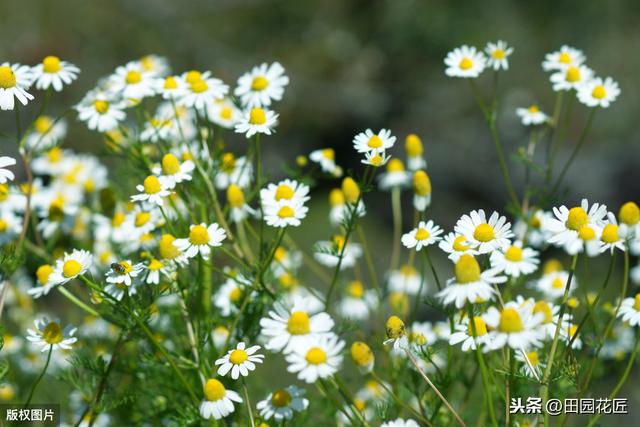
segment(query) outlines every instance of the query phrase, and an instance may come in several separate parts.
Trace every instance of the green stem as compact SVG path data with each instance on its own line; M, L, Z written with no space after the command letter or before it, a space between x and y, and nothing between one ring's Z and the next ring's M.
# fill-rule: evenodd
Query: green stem
M63 295L69 300L82 309L86 312L96 317L99 317L99 313L87 305L75 296L68 291L64 286L57 286L58 291Z
M244 392L245 400L246 405L250 420L251 426L251 427L255 427L255 423L251 404L246 383L243 378L242 384L243 392Z
M400 252L400 246L402 223L401 198L401 191L400 187L394 187L391 192L393 224L393 240L390 270L396 270L398 265Z
M365 260L370 277L375 288L379 298L382 298L382 292L380 287L375 269L373 262L364 231L363 230L361 225L357 225L356 228L358 235L359 240L362 244Z
M30 403L37 387L45 374L50 362L53 350L53 345L50 345L50 346L46 362L42 371L39 376L38 376L31 389L27 399L24 405L25 409Z

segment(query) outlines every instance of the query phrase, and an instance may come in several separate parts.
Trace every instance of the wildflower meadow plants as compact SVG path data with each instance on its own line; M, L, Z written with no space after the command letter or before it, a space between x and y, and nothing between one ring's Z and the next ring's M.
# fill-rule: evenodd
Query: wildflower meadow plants
M442 78L465 79L491 134L508 205L451 214L459 219L449 231L430 215L430 205L438 203L436 175L433 199L428 164L420 135L397 135L383 123L354 131L351 154L360 160L356 169L342 169L338 150L320 146L280 170L263 163L264 154L280 140L278 106L292 77L279 62L257 66L238 78L234 88L203 69L172 74L168 60L153 54L120 66L60 117L47 115L56 95L83 75L78 67L51 55L35 66L7 63L0 64L0 104L3 115L15 114L16 129L3 129L19 158L0 153L0 209L2 352L0 367L0 400L17 404L60 402L65 425L362 425L367 426L564 425L577 415L566 413L551 420L545 408L550 399L594 398L592 382L605 375L616 380L607 397L616 398L635 363L639 337L640 295L633 292L629 279L640 276L630 257L640 255L640 210L634 200L610 210L605 201L582 200L578 205L563 205L564 181L587 138L600 108L614 108L621 89L611 77L597 77L582 51L566 46L545 56L541 69L548 73L556 102L547 106L548 93L512 112L529 130L530 140L510 158L497 128L501 75L517 57L517 50L500 40L481 49L464 45L445 56ZM388 193L393 220L393 240L387 251L372 250L362 219L377 213L366 205L373 192ZM73 116L104 142L101 157L65 149L66 134ZM332 182L324 222L325 238L308 247L300 243L311 210L320 208L319 180ZM586 113L585 125L576 141L569 141L571 119ZM541 409L514 410L514 400L536 398ZM603 277L586 272L599 258L609 265ZM526 181L514 184L510 168L523 167ZM603 414L595 412L580 424L595 425ZM573 150L565 161L559 153L570 142ZM30 117L24 106L37 103L37 114ZM575 99L585 107L572 113Z

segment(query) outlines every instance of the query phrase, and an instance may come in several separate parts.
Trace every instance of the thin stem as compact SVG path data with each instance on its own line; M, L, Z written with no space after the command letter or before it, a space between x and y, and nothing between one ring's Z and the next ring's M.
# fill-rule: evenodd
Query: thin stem
M396 269L398 265L400 252L400 246L402 222L401 201L401 191L399 187L394 187L391 192L393 224L393 239L391 261L390 268L392 271Z
M252 427L255 427L255 423L252 408L246 383L243 378L242 384L247 410L249 414L250 422Z
M396 404L410 412L414 416L427 425L429 426L433 425L429 421L409 405L408 405L394 393L376 373L372 370L371 375L383 389L392 397Z
M361 225L357 225L356 228L358 235L359 240L362 244L365 260L370 277L375 288L379 298L382 298L382 292L380 287L375 269L364 231L363 230Z
M63 295L69 300L82 309L86 312L96 317L100 317L99 313L87 305L75 296L68 291L64 286L57 286L58 291Z
M45 365L44 366L42 371L33 384L27 399L24 405L25 409L30 403L37 387L45 374L50 362L53 350L53 345L50 345L49 351L48 354Z

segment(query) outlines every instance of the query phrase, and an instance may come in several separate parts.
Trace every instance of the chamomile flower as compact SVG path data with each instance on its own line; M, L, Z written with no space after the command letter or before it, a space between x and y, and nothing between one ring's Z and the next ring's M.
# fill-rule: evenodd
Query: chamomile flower
M487 56L487 66L497 71L501 69L508 70L509 66L508 62L508 58L513 52L513 48L507 45L507 43L501 40L494 43L489 42L485 48L485 52Z
M335 160L335 151L330 148L316 150L310 153L309 158L311 161L320 165L322 171L330 174L335 177L340 177L342 174L342 169L336 165Z
M350 282L347 286L345 294L338 304L338 311L343 318L358 320L366 320L370 315L371 311L377 307L378 303L375 291L371 289L366 290L360 280L355 280Z
M27 290L27 293L35 299L48 294L50 290L56 286L51 284L49 280L50 277L54 271L54 266L47 264L42 264L36 271L36 286L32 288Z
M353 267L362 255L362 247L359 243L346 242L344 235L334 235L331 241L317 241L314 247L314 258L322 264L330 268L336 267L340 261L340 270Z
M232 129L242 116L242 111L238 109L232 101L226 98L222 100L214 100L211 104L207 106L207 115L210 121L226 129Z
M119 123L125 119L126 113L122 110L125 108L125 104L121 102L112 102L104 94L90 95L82 101L76 108L79 114L79 119L86 122L89 129L101 132L106 132L112 130L117 127Z
M15 178L15 174L6 167L16 165L16 159L8 156L0 156L0 184L4 184L9 181L13 181Z
M183 95L179 100L180 105L190 108L194 108L205 112L208 105L215 100L224 99L230 88L219 79L210 77L206 73L197 78L186 78L187 84L183 91Z
M351 358L353 362L358 368L360 372L364 374L369 373L373 370L375 359L374 354L370 347L364 342L360 341L357 341L352 344L350 348L350 352Z
M209 259L211 248L221 246L226 237L226 232L216 223L209 225L203 223L195 225L191 225L188 238L177 239L173 242L174 246L180 250L188 258L192 258L200 254L205 260Z
M239 394L231 390L227 390L223 384L218 379L208 379L204 386L204 398L201 402L199 408L200 415L205 419L213 418L217 420L224 418L234 412L234 402L238 403L242 403L243 401Z
M435 295L446 305L454 303L457 309L463 308L467 302L473 304L491 300L496 293L491 284L496 284L503 283L507 280L505 276L499 275L500 271L494 268L482 272L477 261L472 255L466 254L461 254L455 265L455 277L448 280L446 287Z
M573 255L586 250L588 255L593 256L597 254L599 247L598 242L599 236L604 225L604 219L607 215L607 209L605 205L595 203L590 206L587 200L582 199L580 206L576 206L570 209L564 206L559 208L553 207L553 213L555 217L548 219L543 226L549 231L550 235L547 242L559 247L563 247L568 254Z
M439 248L448 254L448 258L455 263L462 254L477 255L479 254L470 243L466 239L463 235L450 232L439 242Z
M294 416L296 412L301 412L307 409L309 405L309 400L304 398L305 390L292 385L279 389L271 393L263 400L257 403L256 408L259 412L261 417L267 421L272 418L277 422L287 420L291 420Z
M523 364L520 370L521 373L529 377L538 379L542 377L544 368L547 366L540 361L540 357L538 352L534 350L526 352L524 351L515 351L515 359Z
M393 147L397 138L391 135L391 131L386 129L382 129L377 133L375 135L371 129L366 129L365 131L358 134L354 137L353 143L354 147L358 153L371 153L380 154Z
M439 226L435 225L433 221L429 220L428 222L420 221L418 227L407 233L402 236L402 244L409 249L415 248L416 251L420 251L424 247L437 243L441 238L439 237L443 231Z
M41 90L45 90L51 87L57 92L61 91L64 85L69 85L76 79L80 69L74 65L65 61L61 61L57 56L46 56L41 63L33 67L33 77L35 81L35 87Z
M464 45L448 53L444 61L446 67L445 74L450 77L475 78L481 74L486 65L486 57L474 47Z
M161 56L156 54L149 54L144 56L135 62L140 68L144 72L152 76L157 77L166 75L170 71L170 67L167 58Z
M419 427L419 425L415 420L411 419L409 419L397 418L397 419L389 421L387 421L381 424L381 427Z
M308 211L308 208L301 202L282 199L277 202L265 205L263 202L263 209L264 219L267 225L278 228L282 228L290 226L296 227L301 224L301 220L305 218Z
M66 283L85 273L92 265L93 257L91 253L85 250L78 250L74 249L71 253L65 253L62 259L56 260L55 268L49 277L49 282L53 285L61 285Z
M402 161L397 158L393 158L387 163L386 172L381 174L378 178L379 182L379 188L382 190L390 190L390 189L407 187L411 182L412 174L406 170Z
M240 187L234 184L230 184L227 188L226 194L228 203L230 208L230 219L235 223L241 223L245 218L257 215L256 211L247 204L245 198L244 193Z
M541 111L538 105L533 104L526 108L517 108L516 113L524 126L539 125L547 122L549 118L543 111Z
M158 117L152 117L144 124L144 128L140 134L140 141L155 143L159 141L163 141L169 139L175 131L176 125L176 121L171 117L160 118Z
M474 316L473 321L473 326L467 315L462 323L457 324L455 327L455 332L450 335L449 340L449 345L456 345L462 342L461 349L464 352L476 349L476 345L480 346L484 352L489 351L491 344L491 336L488 332L486 323L481 316Z
M365 158L361 160L361 163L367 165L372 166L376 168L383 166L388 163L391 158L391 156L387 154L383 151L378 152L374 150L373 151L369 151L365 153Z
M598 107L607 108L611 103L615 101L620 93L619 84L609 77L605 79L597 77L586 82L578 88L577 95L580 102L590 107Z
M110 269L106 274L106 282L114 284L123 284L127 286L131 286L134 279L143 272L145 266L141 263L132 264L131 260L124 260L112 264Z
M242 117L235 126L235 132L238 133L245 134L246 138L250 138L257 134L262 134L271 135L273 129L277 124L278 115L275 112L258 107L253 107L245 112Z
M187 88L187 83L179 76L170 75L163 78L156 78L153 83L155 92L161 95L163 99L168 100L176 100L183 95Z
M154 96L155 92L155 81L152 76L142 70L139 64L131 62L121 66L117 67L113 75L109 77L110 86L109 90L116 94L121 98L136 103L146 97Z
M137 185L136 189L141 193L131 196L131 200L135 202L137 201L146 202L160 206L164 205L164 198L170 195L172 193L167 189L166 184L164 186L157 177L153 175L149 175L144 180L142 185Z
M170 153L166 153L161 160L161 167L157 167L153 169L153 173L157 175L160 183L163 187L169 190L175 188L176 184L186 181L191 181L192 177L192 173L195 167L194 163L190 160L186 160L181 163L176 156Z
M507 345L516 351L527 350L540 345L539 336L536 329L540 322L540 317L532 315L528 308L519 306L516 302L506 302L501 310L491 306L483 316L483 318L486 323L491 329L489 333L491 337L491 349L498 349Z
M582 51L576 49L565 45L563 45L559 50L545 55L545 59L542 64L543 69L546 71L559 70L563 70L571 66L579 66L583 64L586 58Z
M10 64L5 62L0 65L0 110L13 110L15 105L15 98L23 105L27 105L29 101L34 99L33 95L29 94L27 91L32 83L33 79L32 73L30 67L17 64Z
M36 118L33 124L33 130L26 136L25 145L31 150L49 150L65 137L67 133L67 125L65 120L54 120L51 116L41 115Z
M427 161L424 159L423 154L424 150L422 141L418 135L414 134L408 134L405 140L405 150L407 157L407 168L411 171L415 171L427 168Z
M568 281L569 273L565 271L552 271L542 276L536 283L536 288L548 298L561 298L564 294ZM577 286L576 277L574 276L571 283L570 294Z
M539 253L531 248L522 248L522 242L515 242L514 244L506 246L501 250L497 250L491 253L490 260L492 267L496 268L500 271L511 277L518 277L522 275L527 275L533 273L537 268L539 261L537 257Z
M630 200L621 206L618 213L618 218L620 222L619 230L620 234L626 238L630 238L634 236L640 236L640 209L636 203ZM636 252L640 252L640 248L639 250Z
M161 261L155 258L151 258L145 266L147 272L145 280L145 283L149 284L158 285L160 282L160 277L163 276L168 277L172 271L169 265L166 265Z
M602 231L600 237L600 252L604 252L608 250L612 253L616 248L622 251L626 251L624 236L622 236L616 217L613 213L609 212L607 216L608 222L602 227Z
M413 191L414 189L413 205L416 210L423 213L427 207L431 204L431 192L432 190L430 178L426 172L422 170L416 170L413 176Z
M223 190L227 188L231 184L237 184L240 188L245 189L249 186L253 178L253 165L244 156L236 158L234 154L230 152L222 154L220 161L218 163L218 170L214 178L216 188Z
M59 321L50 321L45 317L34 320L35 330L27 329L27 340L37 345L42 346L41 351L66 350L70 350L77 339L74 335L77 329L69 324L64 329Z
M572 323L569 321L563 321L563 324L560 330L560 337L563 341L567 343L572 342L571 348L575 350L580 350L582 347L582 341L580 337L576 335L577 331L577 325Z
M257 345L246 348L245 342L239 342L234 350L229 350L225 356L215 361L216 366L220 365L217 371L217 375L224 376L231 371L231 378L237 380L241 374L244 378L249 375L249 371L255 370L255 363L263 363L264 355L255 353L262 347Z
M273 101L277 101L281 100L284 92L284 88L289 84L289 78L285 75L285 71L280 63L275 62L271 64L264 63L255 67L249 72L244 74L238 79L237 86L234 93L240 100L241 104L249 108L256 107L269 107Z
M390 292L401 292L410 295L417 295L421 288L426 288L426 280L414 267L406 263L397 270L394 270L389 273L388 282L388 288Z
M618 313L618 317L622 318L623 322L627 322L632 327L640 325L640 293L638 293L632 298L625 298L622 302Z
M387 339L384 342L385 345L391 345L394 350L401 350L408 349L409 342L406 333L406 327L403 321L399 317L395 316L390 316L387 320L385 324L385 331Z
M287 370L292 373L297 373L298 379L310 383L314 383L319 379L325 379L330 377L339 370L343 357L341 353L344 348L345 344L339 337L333 334L328 334L306 342L302 345L294 347L292 352L288 354L285 358L289 365Z
M561 69L557 71L550 76L550 81L553 85L552 87L554 91L567 91L573 89L578 89L592 78L593 72L591 69L583 65L575 66L571 65L564 69Z
M313 314L311 310L313 302L307 298L295 298L290 309L279 303L274 306L274 310L270 310L267 317L260 319L261 333L268 341L264 348L273 351L281 351L286 354L309 343L315 342L319 337L328 333L334 327L334 322L328 314L324 312Z
M500 216L497 212L493 212L487 221L484 210L473 210L469 215L463 215L456 224L455 231L458 235L463 235L468 243L480 254L488 253L493 251L508 244L513 235L511 228L511 224L507 222L506 217Z

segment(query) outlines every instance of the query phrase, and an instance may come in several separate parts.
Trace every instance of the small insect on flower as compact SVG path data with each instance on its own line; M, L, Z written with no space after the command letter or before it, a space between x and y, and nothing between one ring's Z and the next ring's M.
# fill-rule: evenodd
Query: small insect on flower
M549 118L544 112L540 110L539 105L533 104L526 108L516 108L516 114L520 117L521 121L524 126L537 125L543 124L547 122Z
M188 258L192 258L200 254L204 260L208 260L212 247L219 247L226 238L226 232L216 223L209 225L203 223L196 225L191 225L188 238L177 239L173 242L174 246L180 250Z
M309 400L303 397L305 394L305 390L292 385L275 391L271 393L263 400L257 403L256 407L264 420L268 420L272 418L279 422L285 420L291 420L294 416L296 412L301 412L307 409L309 404Z
M444 61L446 67L445 74L450 77L471 78L477 78L485 68L486 64L486 57L474 47L464 45L448 53Z
M238 133L245 134L246 138L250 138L257 134L262 134L271 135L278 121L278 114L272 111L258 107L253 107L245 112L242 117L235 126L235 132Z
M51 87L57 92L61 91L64 85L69 85L76 79L80 69L76 66L65 61L61 61L57 56L50 55L45 57L42 62L32 68L36 89L45 90Z
M204 386L204 399L201 401L199 409L200 414L203 418L208 419L213 418L217 420L222 419L235 411L233 402L242 403L243 401L239 394L231 390L227 390L223 384L218 379L208 379Z
M8 166L12 166L16 164L16 159L8 156L0 156L0 184L4 184L9 181L14 181L15 177L14 173L7 168Z
M239 98L242 105L250 108L257 107L269 107L273 101L280 101L284 93L284 89L289 83L289 78L285 75L285 71L280 63L276 62L270 64L264 63L255 67L250 71L244 74L238 79L237 86L234 93Z
M77 339L74 335L77 329L69 324L64 329L59 321L50 321L45 317L34 320L35 330L27 329L27 340L42 346L41 352L60 349L65 350L70 350Z
M392 345L394 349L404 349L408 348L408 339L406 335L406 328L404 323L399 317L395 316L390 316L386 322L385 328L387 340L383 341L385 345Z
M402 236L402 243L406 248L411 249L415 248L416 251L420 251L424 247L437 243L442 238L438 237L444 232L439 226L435 225L433 221L430 220L426 222L422 221L418 224L418 227L407 233Z
M121 283L127 286L131 286L133 279L139 275L144 269L143 263L132 264L131 260L123 260L123 261L113 263L110 265L110 269L106 274L106 279L107 283L119 284Z
M235 380L241 375L245 377L249 375L249 371L255 370L255 363L263 363L264 355L255 353L262 347L257 345L245 348L245 342L239 342L234 350L229 350L225 356L215 361L215 365L221 365L218 369L217 374L224 377L227 373L231 372L231 378Z
M508 44L504 41L500 40L494 43L489 42L485 48L485 52L487 55L487 66L497 71L501 69L508 70L509 67L508 58L513 52L513 47L508 46Z
M341 353L345 345L344 341L340 340L338 336L333 334L327 334L307 342L303 345L296 346L292 350L285 358L289 365L287 370L292 373L298 373L297 378L308 383L313 383L320 379L328 378L338 371L342 362L343 357Z
M33 81L33 75L30 67L18 64L10 64L6 62L0 65L0 110L13 110L15 105L15 98L23 105L27 105L29 101L35 98L27 92Z

